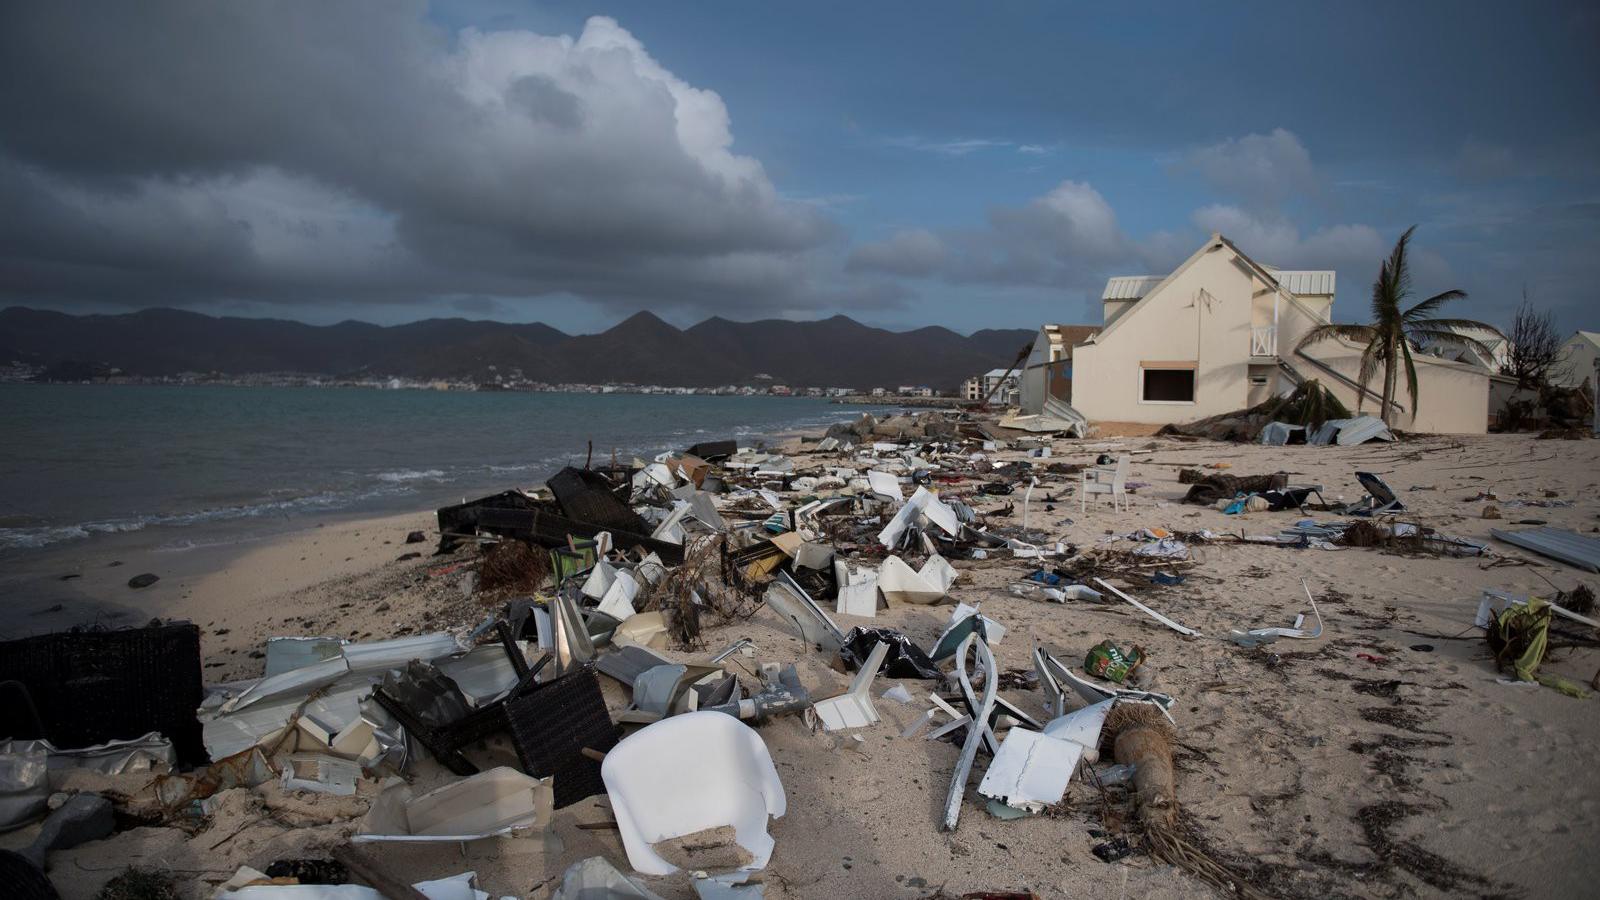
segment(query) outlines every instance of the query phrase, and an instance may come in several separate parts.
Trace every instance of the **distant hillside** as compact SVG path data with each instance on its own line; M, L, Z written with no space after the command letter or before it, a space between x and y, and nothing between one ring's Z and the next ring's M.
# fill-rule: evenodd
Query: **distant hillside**
M630 383L701 387L751 382L759 373L791 386L854 387L921 385L952 391L965 377L1009 364L1033 333L1022 329L980 331L967 338L940 326L899 333L865 326L843 315L812 323L775 320L740 323L714 317L683 331L644 311L599 334L572 336L545 325L440 318L391 327L349 321L325 327L288 321L214 317L171 309L151 309L128 314L79 316L14 307L0 313L0 365L11 359L74 371L112 367L137 376L166 376L188 371L238 376L271 371L346 377L365 376L487 380L519 368L526 379L554 383Z

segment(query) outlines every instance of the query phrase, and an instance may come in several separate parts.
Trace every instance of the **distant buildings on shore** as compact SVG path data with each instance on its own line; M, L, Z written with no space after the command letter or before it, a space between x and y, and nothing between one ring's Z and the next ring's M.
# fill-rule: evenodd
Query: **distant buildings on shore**
M555 392L560 393L687 395L712 396L787 396L836 399L856 396L933 398L940 395L928 386L901 386L895 389L876 388L862 392L850 387L801 387L775 383L770 375L758 376L759 384L692 387L622 383L595 384L579 383L548 383L524 379L518 371L483 379L432 379L397 377L337 377L291 373L256 373L241 375L189 372L166 376L134 376L115 368L85 368L59 372L20 362L0 363L0 383L106 384L268 386L394 390Z

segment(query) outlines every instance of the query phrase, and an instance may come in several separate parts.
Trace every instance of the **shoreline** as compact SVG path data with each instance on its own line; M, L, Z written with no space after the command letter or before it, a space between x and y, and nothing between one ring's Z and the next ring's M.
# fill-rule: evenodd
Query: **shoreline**
M89 535L32 548L11 548L0 554L0 639L18 638L85 625L124 627L171 616L199 621L188 614L193 599L232 592L222 581L236 577L259 585L270 594L290 594L330 580L371 573L405 552L420 551L425 559L437 544L436 504L402 509L337 509L282 517L278 520L236 519L209 526L159 526ZM741 444L791 450L805 438L821 438L824 428L786 428L767 434L740 438ZM514 481L467 491L466 499L516 487L533 487L544 480L526 483ZM156 574L160 580L146 588L130 588L127 580L142 573ZM410 531L423 531L427 540L407 546L403 540ZM258 556L270 562L259 566L249 562ZM222 539L204 540L220 532Z

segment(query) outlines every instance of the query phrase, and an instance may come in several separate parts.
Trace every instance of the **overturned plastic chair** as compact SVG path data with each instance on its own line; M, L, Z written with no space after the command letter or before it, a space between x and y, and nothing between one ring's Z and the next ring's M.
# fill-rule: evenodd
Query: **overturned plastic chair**
M640 874L668 875L679 868L659 855L652 845L721 826L732 826L737 844L752 857L742 868L753 870L765 867L775 843L767 832L768 817L782 817L786 810L786 795L766 746L757 732L723 712L699 711L663 719L624 739L606 754L601 771L631 867Z

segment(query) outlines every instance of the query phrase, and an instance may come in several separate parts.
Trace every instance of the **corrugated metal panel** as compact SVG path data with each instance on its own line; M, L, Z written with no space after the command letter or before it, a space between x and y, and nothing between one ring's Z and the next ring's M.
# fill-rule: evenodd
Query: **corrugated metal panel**
M1308 438L1308 443L1315 445L1323 445L1334 443L1344 446L1360 444L1374 439L1388 441L1394 441L1393 433L1380 419L1370 416L1362 416L1357 418L1327 421Z
M1331 295L1335 293L1335 271L1282 271L1274 272L1281 286L1291 293L1298 295Z
M1545 556L1594 572L1600 572L1600 539L1587 537L1570 530L1551 528L1537 528L1514 532L1490 529L1493 537Z
M1102 300L1135 300L1143 297L1166 277L1158 275L1143 275L1141 276L1118 276L1109 279L1103 292Z

